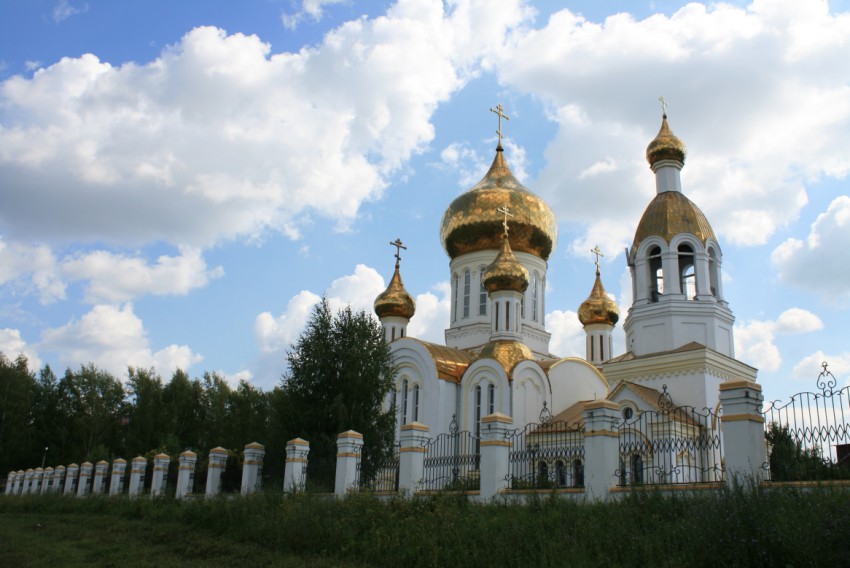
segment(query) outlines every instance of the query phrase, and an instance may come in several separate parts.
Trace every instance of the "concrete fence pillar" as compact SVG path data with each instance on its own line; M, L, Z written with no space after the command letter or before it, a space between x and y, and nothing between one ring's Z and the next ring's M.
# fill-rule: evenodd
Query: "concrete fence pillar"
M338 434L334 493L338 496L344 496L352 488L356 489L358 478L358 467L361 462L362 454L362 448L364 443L362 434L349 429L349 431Z
M764 418L761 412L763 397L760 384L754 382L743 380L725 382L720 385L720 401L722 413L721 418L725 454L726 480L728 484L742 483L751 480L757 482L765 476L766 471L764 467L767 461L765 442Z
M429 438L429 427L418 422L413 422L401 426L399 458L399 490L410 495L416 492L424 476L424 461L426 450L425 444Z
M292 492L303 491L305 482L304 475L305 475L310 446L309 442L300 438L296 438L287 442L286 449L286 456L283 491L288 492Z
M15 489L15 495L22 495L24 490L25 470L20 470L16 472Z
M264 446L256 442L245 445L241 489L241 494L246 495L255 492L260 491L262 487L262 470L265 451Z
M72 463L67 468L63 494L68 495L76 495L77 483L79 471L79 464Z
M92 494L96 495L100 495L105 492L107 485L107 476L109 465L105 460L100 460L95 466L92 488Z
M17 472L12 471L8 473L5 489L5 495L10 496L14 494L15 483Z
M619 433L614 429L614 425L619 416L619 406L615 403L604 400L599 400L585 403L583 413L585 428L584 442L585 448L585 462L584 466L586 495L592 499L601 500L607 500L609 496L609 491L617 482L616 472L619 468Z
M136 456L131 462L130 478L128 491L128 495L132 498L144 493L145 475L147 464L147 459L141 456Z
M509 488L510 458L511 443L506 434L512 429L513 421L511 417L498 412L481 418L480 443L480 482L479 499L484 500L489 500L503 490Z
M64 487L64 483L66 472L66 468L60 465L55 468L54 473L53 481L50 489L51 493L58 494L62 494Z
M29 494L31 491L33 481L34 473L34 469L27 469L24 475L24 479L22 491L22 494Z
M206 497L212 497L218 495L221 490L221 476L226 467L228 455L227 450L221 447L211 449L209 455L206 488Z
M176 493L176 498L187 498L194 492L194 479L195 467L197 460L197 455L190 450L186 450L179 455L179 466Z
M93 470L93 464L87 461L80 465L80 470L77 494L78 497L85 497L91 492L91 486Z
M119 495L124 493L124 479L127 463L125 459L120 458L113 460L109 491L109 495Z
M48 494L50 492L54 474L54 468L49 467L44 470L42 481L41 494L44 495Z
M42 490L43 476L44 472L42 468L41 467L34 469L34 473L30 493L40 495Z
M153 463L154 465L152 474L151 489L151 499L165 494L166 487L166 483L169 466L171 460L169 455L162 453L155 455Z

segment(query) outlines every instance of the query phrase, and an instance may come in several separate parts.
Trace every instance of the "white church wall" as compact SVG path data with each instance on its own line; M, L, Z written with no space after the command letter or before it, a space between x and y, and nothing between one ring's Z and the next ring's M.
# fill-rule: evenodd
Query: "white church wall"
M516 365L513 371L512 391L514 424L520 428L530 423L538 423L544 400L549 407L552 403L549 380L537 363L532 361L524 361Z
M480 414L477 418L479 424L481 418L497 412L510 416L510 388L505 371L496 361L488 359L482 359L472 364L466 372L460 387L460 412L458 418L458 424L459 430L476 432L476 387L481 387L481 401ZM492 383L494 387L493 412L489 412L489 387Z
M582 401L604 400L608 394L608 382L596 368L580 358L564 358L553 365L549 370L548 374L552 392L551 413L555 415L568 408L577 402Z

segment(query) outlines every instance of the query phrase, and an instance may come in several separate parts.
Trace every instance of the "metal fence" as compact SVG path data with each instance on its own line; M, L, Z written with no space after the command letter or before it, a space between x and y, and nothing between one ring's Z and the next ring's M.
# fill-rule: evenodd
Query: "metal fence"
M480 444L480 438L474 433L467 431L458 431L456 416L453 416L448 433L444 433L423 443L425 449L424 466L424 474L419 483L420 488L424 490L474 490L479 488Z
M361 456L357 458L356 479L356 485L360 491L377 492L395 492L399 490L400 445L396 443L389 454L382 459L379 459L377 464L371 467L365 463Z
M304 491L310 493L334 493L335 489L336 459L335 454L324 455L314 454L309 454L307 463L303 470L302 486L304 487Z
M627 411L615 424L619 437L619 468L615 473L621 486L640 484L686 484L718 482L723 480L722 449L719 414L706 407L700 411L690 406L675 406L665 384L657 402L657 410L646 410L629 416Z
M836 390L837 383L835 377L828 369L828 365L825 361L816 382L818 392L800 392L791 397L790 402L771 401L764 410L766 443L768 451L767 476L771 481L792 481L846 479L850 478L850 389L850 385Z
M532 489L548 489L584 486L584 426L578 422L554 421L544 401L544 407L540 415L539 422L506 432L505 437L511 444L509 455L509 472L506 478L511 490Z

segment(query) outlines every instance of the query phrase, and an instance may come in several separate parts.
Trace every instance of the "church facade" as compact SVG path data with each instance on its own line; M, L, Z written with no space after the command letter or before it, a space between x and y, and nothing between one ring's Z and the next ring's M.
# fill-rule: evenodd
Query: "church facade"
M645 154L656 180L657 193L644 212L626 255L631 274L633 302L625 316L626 353L613 354L612 334L621 312L604 290L597 260L596 277L588 297L577 310L586 334L586 357L561 357L550 352L545 319L545 296L548 261L557 241L557 220L548 205L513 177L500 143L491 167L480 182L449 204L440 224L440 239L450 259L451 311L443 346L407 336L407 325L415 313L415 302L403 287L398 257L389 286L374 302L397 365L394 388L385 405L395 409L398 430L411 422L427 425L433 437L455 429L479 435L484 417L499 414L510 417L515 428L539 421L542 412L557 420L580 419L585 403L604 400L617 405L624 419L657 407L660 400L717 413L720 385L728 381L756 381L756 370L734 358L733 315L723 295L721 247L704 213L683 194L680 177L686 154L684 144L671 132L665 113L658 136L649 144Z

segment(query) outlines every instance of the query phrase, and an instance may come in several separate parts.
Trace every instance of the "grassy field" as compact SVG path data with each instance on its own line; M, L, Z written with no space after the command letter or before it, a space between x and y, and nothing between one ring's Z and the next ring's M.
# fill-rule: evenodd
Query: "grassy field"
M60 565L203 566L243 563L264 566L441 566L847 566L846 546L850 515L850 494L839 491L763 491L743 489L715 494L667 498L651 493L632 495L616 503L583 504L545 496L523 506L505 504L477 505L451 495L385 502L362 495L339 501L321 497L270 493L244 498L183 502L171 500L44 497L0 498L0 566L43 565L53 561Z

